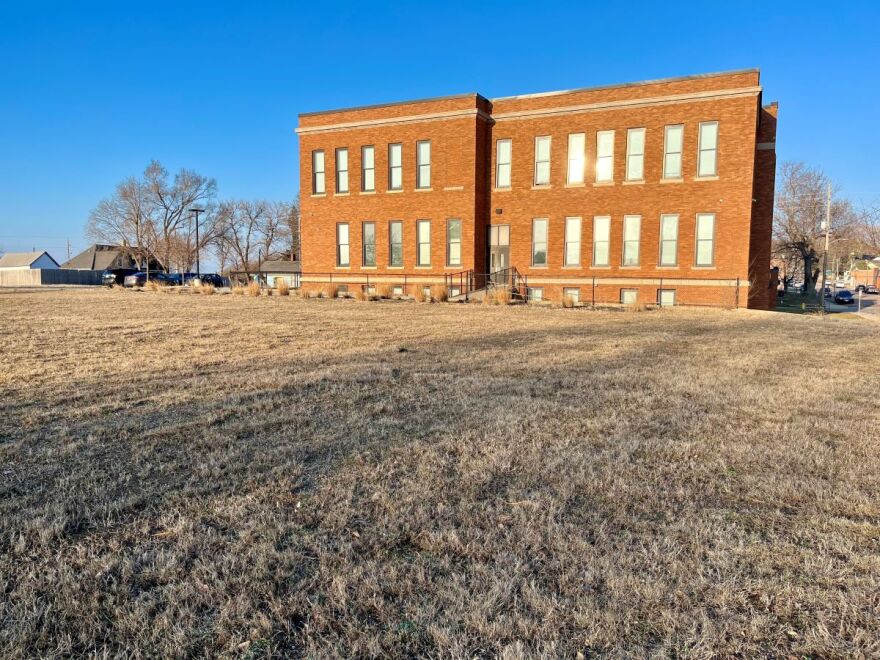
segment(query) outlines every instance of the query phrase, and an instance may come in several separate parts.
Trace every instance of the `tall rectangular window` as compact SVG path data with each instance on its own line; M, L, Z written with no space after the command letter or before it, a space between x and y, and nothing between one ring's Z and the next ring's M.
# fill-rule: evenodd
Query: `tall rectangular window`
M363 146L361 150L361 190L364 192L371 192L375 190L375 150L374 146Z
M548 219L533 219L532 246L532 266L547 266Z
M512 140L508 139L499 139L496 143L496 188L507 188L511 187Z
M697 214L696 225L696 257L695 262L697 266L710 266L714 265L714 245L715 223L715 214L707 213Z
M431 262L431 241L430 220L417 220L417 266L429 266Z
M389 154L388 165L389 169L388 176L388 190L402 190L402 144L389 144Z
M677 179L682 177L682 170L683 133L684 129L683 125L669 125L665 127L663 179Z
M374 222L364 222L362 225L362 265L366 267L376 267L376 226Z
M644 177L645 128L634 128L627 131L627 146L626 179L629 181L642 181Z
M596 183L613 182L614 142L615 131L598 131L597 134Z
M568 159L567 184L582 184L584 180L585 150L585 133L575 133L569 135L568 148Z
M422 189L426 189L431 187L431 141L419 141L416 146L417 160L417 188Z
M336 170L336 193L345 193L349 192L348 168L348 148L339 148L335 150Z
M593 266L598 266L603 267L609 265L609 258L610 252L609 248L610 242L610 216L595 216L593 223Z
M565 220L565 234L564 239L565 243L564 252L564 266L580 266L581 242L581 217L567 217Z
M350 264L350 250L349 227L349 223L337 223L337 266L342 267L348 267Z
M391 221L389 224L389 266L394 267L403 267L403 225L402 221Z
M535 138L535 162L534 185L548 185L550 181L551 136L540 136Z
M717 151L718 121L700 123L699 130L698 176L713 176L717 175Z
M447 266L461 266L461 246L462 242L461 229L461 220L457 219L449 219L447 222Z
M660 222L660 243L659 266L677 266L677 260L678 227L679 219L678 215L672 214L661 215Z
M325 156L323 150L316 150L312 152L312 186L313 194L323 194L326 192L325 181Z
M640 253L640 231L641 217L637 215L625 215L623 219L623 253L622 266L638 266Z

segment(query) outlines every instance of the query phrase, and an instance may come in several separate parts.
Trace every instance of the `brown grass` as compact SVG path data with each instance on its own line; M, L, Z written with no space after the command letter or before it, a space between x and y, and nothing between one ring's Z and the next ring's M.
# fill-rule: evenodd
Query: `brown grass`
M445 285L435 285L431 287L431 296L434 302L447 302L449 298L449 294L448 289Z
M338 285L328 284L323 289L321 293L325 298L334 299L338 297L339 289Z
M628 312L634 313L645 312L650 310L650 306L648 304L641 302L637 302L624 305L624 310Z
M561 304L563 308L575 308L575 300L573 296L569 295L564 295L561 300Z
M213 295L216 293L216 289L214 285L209 283L203 283L197 288L192 291L197 292L203 295Z
M430 296L426 295L424 289L421 285L414 285L413 299L417 302L430 302Z
M163 290L168 290L168 287L166 287L155 280L148 280L143 288L149 291L155 292L159 292Z
M509 289L502 287L492 287L486 291L483 300L484 303L488 305L508 305L511 301L511 295Z
M231 289L232 296L233 295L244 295L246 291L246 287L239 285L233 285Z
M842 348L878 346L880 326L866 321L764 313L676 309L660 314L624 314L526 306L330 305L296 298L281 306L242 296L141 296L98 290L0 293L0 633L0 657L45 656L233 657L545 657L606 656L876 657L880 652L880 445L875 390L860 375L880 372L879 351Z
M378 286L377 290L377 294L379 298L386 299L391 299L393 296L393 287L389 284L383 284Z
M276 281L276 295L281 296L290 296L290 287L286 281L287 280L280 279Z
M262 289L259 283L254 281L248 283L246 290L246 294L251 297L258 297L262 294Z

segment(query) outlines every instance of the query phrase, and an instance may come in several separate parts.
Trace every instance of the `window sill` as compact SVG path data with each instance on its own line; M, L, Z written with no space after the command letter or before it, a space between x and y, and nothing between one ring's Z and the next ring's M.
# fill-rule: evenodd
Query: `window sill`
M569 265L565 266L565 265L561 267L562 270L575 271L581 270L583 267L580 265Z
M323 198L327 196L327 194L325 193L314 193L310 195L310 197L315 198Z
M346 197L350 196L350 193L348 192L336 192L338 193L334 193L334 197Z
M351 266L334 266L334 270L340 270L349 271L351 270Z
M495 192L508 192L512 190L512 188L510 187L497 187L492 190Z
M362 195L372 195L376 194L376 191L374 190L370 191L360 191L359 194Z
M532 190L543 190L552 189L552 185L550 184L536 184L531 187Z
M386 194L391 194L404 193L403 189L390 189L385 191Z
M620 266L620 270L627 270L631 271L636 270L640 270L642 267L639 265L628 265L626 266Z
M606 266L597 266L593 265L588 267L589 270L611 270L611 266L610 265Z
M585 183L568 183L563 187L568 188L584 188L586 187Z
M404 267L402 266L388 266L387 269L390 270L403 270Z
M716 181L720 178L716 175L712 176L698 176L694 177L693 181Z
M461 270L463 266L459 265L446 265L444 268L447 270Z
M685 179L681 178L661 178L659 182L661 184L666 184L683 183Z
M646 183L645 180L633 180L631 181L627 180L622 182L622 185L643 185Z
M532 270L548 270L550 266L544 265L532 265L528 267Z
M713 270L717 270L717 266L700 266L694 265L693 267L692 265L692 270L704 270L708 271Z
M377 270L377 267L375 266L361 266L361 270L368 270L373 271Z
M433 190L433 188L415 188L414 191L417 192L432 192Z
M657 270L679 270L680 268L679 266L675 265L676 266L664 265L666 266L661 265L657 266Z
M608 187L613 186L616 184L612 181L607 181L609 182L594 182L592 185L595 187Z
M431 270L433 267L430 265L417 266L419 265L415 266L415 269L420 270Z

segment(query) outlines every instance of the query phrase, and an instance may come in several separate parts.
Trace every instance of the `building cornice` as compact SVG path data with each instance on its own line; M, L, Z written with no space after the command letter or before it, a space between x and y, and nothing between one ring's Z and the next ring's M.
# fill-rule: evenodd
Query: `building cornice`
M295 132L299 135L321 133L399 125L422 122L441 121L473 117L487 121L491 121L491 116L483 110L477 109L468 109L466 110L455 110L398 117L374 119L339 123L316 126L296 127Z

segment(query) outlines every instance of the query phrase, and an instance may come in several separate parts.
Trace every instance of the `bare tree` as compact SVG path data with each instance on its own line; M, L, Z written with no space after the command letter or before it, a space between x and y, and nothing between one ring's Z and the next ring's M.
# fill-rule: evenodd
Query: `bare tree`
M872 207L864 209L859 220L858 235L863 253L875 256L880 255L880 203Z
M144 268L151 255L148 244L155 233L150 213L150 205L147 193L143 183L132 177L118 184L113 196L100 201L90 214L86 228L86 235L95 241L122 246L131 256L138 268Z
M781 165L780 184L777 188L776 207L774 218L774 244L778 253L795 257L802 265L805 291L812 290L819 276L820 260L824 253L824 233L822 226L826 216L826 191L830 181L823 172L802 163L788 163ZM856 215L849 200L832 198L831 211L831 226L836 241L852 236Z
M292 238L291 229L291 204L284 202L236 200L221 203L216 216L215 242L217 255L224 263L228 259L234 269L241 270L249 275L256 270L256 265L260 258L288 258L291 253Z

